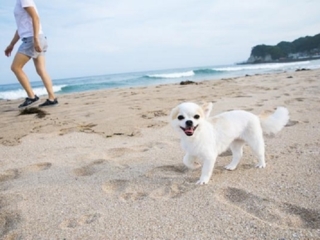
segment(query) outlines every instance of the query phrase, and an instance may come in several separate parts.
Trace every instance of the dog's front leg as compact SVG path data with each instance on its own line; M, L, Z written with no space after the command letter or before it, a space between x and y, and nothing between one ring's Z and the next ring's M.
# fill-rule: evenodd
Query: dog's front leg
M195 184L201 184L199 185L207 184L209 181L211 177L213 170L216 159L217 156L212 156L210 157L206 157L203 162L203 164L201 176L197 183Z
M191 155L187 153L186 153L183 159L183 163L184 163L187 168L188 166L188 168L193 170L199 168L200 166L201 165L195 162L196 161L196 157Z

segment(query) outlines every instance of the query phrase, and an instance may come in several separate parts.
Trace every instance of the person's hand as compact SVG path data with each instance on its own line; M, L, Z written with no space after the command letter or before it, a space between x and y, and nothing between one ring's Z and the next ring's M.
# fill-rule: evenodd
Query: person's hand
M42 52L42 51L39 40L38 38L34 38L34 47L37 52Z
M5 50L5 54L7 57L11 56L11 53L14 47L14 46L10 44Z

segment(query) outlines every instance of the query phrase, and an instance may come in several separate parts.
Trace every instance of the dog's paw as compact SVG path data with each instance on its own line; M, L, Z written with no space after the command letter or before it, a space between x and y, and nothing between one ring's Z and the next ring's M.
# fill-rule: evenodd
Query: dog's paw
M198 185L204 185L208 183L209 181L209 179L204 179L200 178L196 183Z
M204 185L208 183L206 182L204 182L200 180L199 179L196 183L196 185Z
M237 165L231 164L229 164L224 167L224 168L228 170L232 171L236 169Z
M256 168L265 168L266 166L265 162L264 164L258 163L256 166Z

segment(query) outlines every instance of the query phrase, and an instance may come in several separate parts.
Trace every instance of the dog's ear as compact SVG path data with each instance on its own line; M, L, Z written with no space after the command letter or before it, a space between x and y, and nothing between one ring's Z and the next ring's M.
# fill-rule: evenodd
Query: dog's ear
M176 107L172 109L170 115L170 120L175 120L173 119L177 118L177 116L179 112L179 108L177 107Z
M210 103L206 103L202 105L202 108L204 112L205 116L205 117L209 117L211 113L213 105L212 102L208 102Z

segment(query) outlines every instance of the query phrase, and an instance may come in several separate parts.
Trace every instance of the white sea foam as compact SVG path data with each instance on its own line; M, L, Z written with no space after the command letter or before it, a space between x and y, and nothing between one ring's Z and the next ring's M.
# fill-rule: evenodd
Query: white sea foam
M220 71L239 71L250 70L269 69L274 69L289 68L294 66L298 66L305 65L311 63L308 61L304 61L302 62L281 63L277 63L261 64L245 65L241 65L226 67L217 68L213 68L213 70Z
M181 72L173 73L163 74L159 74L147 75L148 77L153 78L175 78L188 77L193 76L196 74L192 71L188 71L186 72Z
M27 96L26 93L23 89L17 89L19 90L6 91L0 92L0 99L11 100L28 97ZM34 93L38 96L46 95L47 93L46 89L43 87L39 87L41 88L35 88L33 89ZM68 85L60 85L56 86L53 86L53 91L57 93L57 92L61 91L61 89Z
M320 68L320 64L316 65L308 66L308 68L313 69L319 69Z

